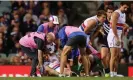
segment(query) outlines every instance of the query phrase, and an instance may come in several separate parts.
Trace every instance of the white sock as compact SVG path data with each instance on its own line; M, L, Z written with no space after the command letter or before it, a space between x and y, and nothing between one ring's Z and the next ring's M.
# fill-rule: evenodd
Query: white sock
M114 72L115 77L117 74L117 72Z
M61 77L64 77L64 74L60 74L57 76Z
M110 77L113 77L114 76L114 72L110 72Z

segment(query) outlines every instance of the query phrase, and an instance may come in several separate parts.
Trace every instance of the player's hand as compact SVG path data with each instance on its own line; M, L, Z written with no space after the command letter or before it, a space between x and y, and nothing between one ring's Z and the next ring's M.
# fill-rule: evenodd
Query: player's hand
M87 44L92 45L92 41L88 41L90 42Z
M116 38L116 45L119 46L120 46L121 43L119 38L118 37L114 37Z
M58 53L61 54L62 50L58 48Z
M105 35L104 30L102 26L101 29L99 31L104 37Z
M41 76L43 76L45 71L44 66L40 66L40 72Z

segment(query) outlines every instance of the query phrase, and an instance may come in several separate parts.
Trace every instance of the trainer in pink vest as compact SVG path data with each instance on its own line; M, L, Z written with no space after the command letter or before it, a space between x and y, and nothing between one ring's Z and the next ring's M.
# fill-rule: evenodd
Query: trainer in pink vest
M79 31L80 32L84 32L82 30L76 27L72 26L66 26L65 31L65 32L68 37L71 33Z
M34 37L37 37L43 40L45 40L45 34L40 32L32 32L30 33L29 33L20 39L19 43L23 46L31 48L37 48L37 46L34 40Z
M48 23L45 23L41 25L45 26L44 27L44 33L47 34L48 32ZM54 28L54 29L53 33L56 34L58 33L58 27L57 24Z

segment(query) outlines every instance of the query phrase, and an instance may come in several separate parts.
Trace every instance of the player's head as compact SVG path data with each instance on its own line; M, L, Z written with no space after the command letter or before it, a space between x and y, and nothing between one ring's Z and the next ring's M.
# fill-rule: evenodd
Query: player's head
M129 7L129 2L125 1L122 1L120 4L120 8L121 12L125 13Z
M46 46L48 53L53 54L54 54L56 50L55 43L54 42L50 44L47 44Z
M47 42L49 43L54 42L55 38L55 34L51 32L49 32L46 36Z
M114 8L112 7L107 7L106 10L107 18L111 18L112 12L113 14Z
M50 16L49 21L49 27L54 27L54 26L59 24L58 17L56 16Z
M99 22L103 23L106 19L106 12L103 10L98 10L96 15L97 15Z

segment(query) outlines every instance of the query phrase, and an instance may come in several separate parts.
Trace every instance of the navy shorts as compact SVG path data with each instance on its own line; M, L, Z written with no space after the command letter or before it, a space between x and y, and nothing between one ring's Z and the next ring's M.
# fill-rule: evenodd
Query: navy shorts
M76 35L78 36L74 36L70 38L68 38L68 40L66 44L67 46L71 46L74 47L75 46L83 48L86 47L86 43L87 37L83 35Z
M102 47L107 47L108 48L107 35L107 34L104 36L100 34L99 37L99 43L100 43Z

